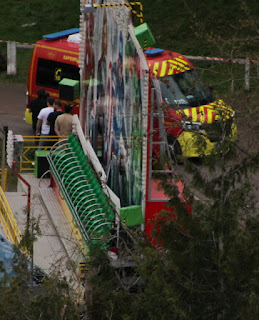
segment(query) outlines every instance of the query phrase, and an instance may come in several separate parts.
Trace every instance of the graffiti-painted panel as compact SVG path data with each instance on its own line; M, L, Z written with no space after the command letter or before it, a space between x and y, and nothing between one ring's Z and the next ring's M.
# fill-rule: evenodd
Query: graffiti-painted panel
M111 188L120 198L122 206L142 203L142 193L143 185L142 178L143 134L147 130L143 126L143 102L145 94L143 74L141 60L137 52L133 36L125 33L122 27L117 24L114 14L114 8L96 8L95 13L87 13L83 24L85 40L83 45L84 55L82 78L83 85L81 112L81 121L85 126L85 132L90 138L96 152L103 165L108 178L108 183ZM128 24L130 11L126 7L115 10L121 10L125 17L124 22Z

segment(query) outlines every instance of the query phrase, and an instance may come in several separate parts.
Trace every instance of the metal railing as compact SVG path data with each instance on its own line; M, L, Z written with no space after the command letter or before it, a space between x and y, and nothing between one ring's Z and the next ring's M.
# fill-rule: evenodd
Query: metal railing
M75 135L70 135L68 139L59 142L56 149L52 149L47 157L53 175L70 209L84 240L86 245L91 241L106 242L106 236L110 231L114 218L114 212L111 204L106 196L98 179L96 172L93 171L89 160L85 155Z
M7 177L8 169L6 168L5 167L4 172L3 174L2 169L0 169L0 181L1 185L3 185L3 190L5 193L6 189L7 181ZM3 180L3 184L2 183Z
M21 240L21 236L22 236L19 228L17 224L12 211L7 200L3 191L2 187L0 187L0 222L5 232L7 239L13 243L13 244L17 245L19 244Z
M43 151L47 151L51 149L60 139L63 139L67 137L59 136L47 136L46 138L37 136L23 136L24 143L23 147L23 151L19 162L19 171L22 172L30 172L34 171L35 157L35 151L39 150ZM50 142L48 143L52 145L46 146L39 146L39 140L46 142Z

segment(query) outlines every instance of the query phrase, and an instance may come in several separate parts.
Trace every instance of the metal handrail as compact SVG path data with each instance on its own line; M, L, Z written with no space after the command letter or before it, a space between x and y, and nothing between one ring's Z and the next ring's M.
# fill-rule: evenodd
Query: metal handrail
M62 177L62 182L66 183L65 182L73 175L76 175L78 172L81 173L83 172L79 166L75 166L77 167L72 167L67 170L66 172L67 176L66 177ZM70 174L72 175L68 175L68 171L69 173L72 169L74 171ZM60 172L60 175L63 174L63 168ZM74 172L75 168L79 168L79 170L75 171Z
M63 183L59 183L59 186L69 207L79 228L84 239L84 240L89 242L90 240L90 239L83 226L80 218L77 213L77 212L74 207L70 197ZM56 178L57 183L58 182L61 182L61 177L60 177L58 172L55 168L54 164L51 158L52 157L48 157L49 162L52 169L53 174Z
M80 211L81 209L81 208L86 204L82 201L85 200L84 198L80 200L77 204L75 208L76 208L76 210ZM93 194L88 194L87 197L93 196L95 194L91 193ZM81 206L79 208L79 204L82 202ZM91 191L93 191L93 189L88 190Z
M0 187L0 211L1 215L0 216L0 220L6 234L8 240L9 240L16 245L20 244L22 234L18 226L8 202L3 191L2 187Z
M77 177L76 177L72 179L66 187L68 189L71 191L72 190L78 185L82 184L82 183L86 182L87 184L83 186L89 186L89 185L88 181L84 179L85 180L80 180L76 182L75 181L79 178ZM72 187L71 185L72 183Z
M73 169L78 168L82 171L79 165L78 166L78 161L76 160L69 163L71 165L72 164L76 164L75 167L71 168ZM67 169L66 166L60 171L60 175L62 176L64 170Z
M88 175L83 168L83 164L80 160L76 152L68 141L64 142L55 149L51 150L48 156L47 155L54 176L63 194L76 221L86 243L92 240L89 236L89 232L92 233L92 229L95 231L105 225L109 226L112 222L111 221L107 222L107 218L103 208L95 191L95 186L93 186L90 179L88 179Z
M101 223L99 226L98 224L98 228L97 226L93 231L92 229L91 235L93 233L99 228L106 225L109 226L107 225L111 224L111 222L105 222Z
M0 171L1 178L0 181L3 188L3 191L6 191L7 180L7 176L8 170L6 167L4 170L4 175L1 168Z

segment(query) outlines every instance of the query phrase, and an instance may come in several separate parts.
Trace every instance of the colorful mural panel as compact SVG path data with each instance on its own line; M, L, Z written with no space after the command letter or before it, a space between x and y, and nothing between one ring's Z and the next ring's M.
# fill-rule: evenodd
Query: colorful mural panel
M143 120L143 100L147 93L145 87L146 79L143 75L143 67L135 45L133 33L125 33L125 29L118 25L114 14L115 8L97 8L95 13L86 13L83 25L84 41L84 59L82 76L84 85L82 94L81 117L85 126L85 132L90 138L93 146L104 168L108 178L108 184L115 193L120 197L122 206L142 203L143 191L142 165L143 161L143 136L146 130ZM127 26L130 16L130 11L126 8L116 8L116 15L120 9L125 17L124 22Z

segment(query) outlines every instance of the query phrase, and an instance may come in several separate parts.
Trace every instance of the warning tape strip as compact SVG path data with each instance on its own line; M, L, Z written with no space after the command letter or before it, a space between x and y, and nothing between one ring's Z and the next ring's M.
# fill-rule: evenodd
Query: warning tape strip
M16 44L25 45L29 45L33 46L36 44L34 43L27 43L19 42L8 40L0 40L0 43L2 43L15 42Z
M194 56L184 55L187 59L191 60L202 61L212 61L237 64L242 64L244 65L248 63L259 65L259 61L258 60L242 59L227 59L212 57L198 56ZM4 40L0 40L0 43L2 43L14 42L18 45L24 45L33 46L36 44L34 43L28 43ZM96 7L103 7L122 6L123 4L115 4L105 5L99 4L101 5L93 5ZM127 4L124 4L130 8L129 4L141 4L138 2L131 2ZM136 15L140 18L143 16L141 11L140 15Z
M259 61L255 60L245 59L226 59L213 57L195 56L191 56L185 55L186 58L190 60L199 60L212 61L221 62L237 64L244 64L244 65L249 63L259 65Z

